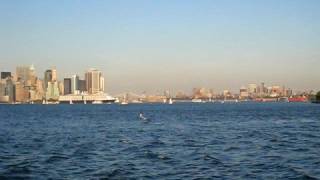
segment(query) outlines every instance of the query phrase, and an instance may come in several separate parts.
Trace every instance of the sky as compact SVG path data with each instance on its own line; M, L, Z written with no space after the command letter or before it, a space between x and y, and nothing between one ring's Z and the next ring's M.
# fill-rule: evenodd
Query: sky
M268 85L285 85L296 90L320 90L320 0L241 0L160 0L115 0L95 0L88 1L82 0L67 1L57 0L0 0L0 71L15 71L15 66L34 64L38 75L42 77L45 70L54 66L58 71L59 80L78 73L81 77L88 68L95 67L102 71L105 78L107 92L114 94L131 91L138 93L145 92L160 93L165 90L190 92L193 87L204 87L211 88L217 92L226 89L237 91L243 84L264 82Z

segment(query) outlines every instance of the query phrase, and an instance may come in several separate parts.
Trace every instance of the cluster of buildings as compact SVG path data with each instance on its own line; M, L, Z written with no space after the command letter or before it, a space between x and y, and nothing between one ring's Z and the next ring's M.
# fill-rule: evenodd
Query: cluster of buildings
M1 72L0 89L0 103L66 103L70 104L79 103L97 103L120 102L124 103L159 102L169 102L173 100L178 101L195 101L193 102L208 101L248 100L265 101L276 101L280 100L305 101L312 93L305 92L300 94L294 93L290 88L286 88L283 86L266 86L265 83L257 84L250 84L241 87L238 93L233 93L229 90L225 90L220 93L215 93L212 89L202 88L193 88L191 95L180 91L174 97L167 89L163 94L157 95L148 95L144 94L140 95L132 93L127 93L119 95L114 98L105 94L105 80L101 71L92 68L86 71L82 80L79 75L73 75L70 77L63 78L63 81L59 81L56 68L52 68L45 71L43 78L37 77L34 66L18 66L15 73L9 72Z
M285 88L285 86L277 86L279 85L273 86L265 86L264 82L259 85L255 84L250 84L246 87L244 86L240 88L239 97L243 99L252 98L258 98L256 97L265 98L271 97L269 98L284 97L289 97L293 96L293 92L292 89L288 88Z
M74 75L69 78L64 78L62 82L58 80L57 72L56 68L49 69L44 72L43 78L37 77L34 66L33 65L29 66L18 66L15 73L9 72L1 72L0 91L0 103L51 103L66 100L72 101L72 98L79 99L83 100L84 96L90 96L93 102L96 97L100 97L98 99L105 96L104 93L104 78L101 71L94 69L89 69L85 74L84 79L80 79L79 75Z
M173 95L167 90L162 93L164 94L150 95L145 94L139 95L132 93L128 93L122 94L116 97L121 101L127 101L131 103L144 102L156 102L160 103L163 102L167 103L171 99L175 102L216 102L214 101L224 102L252 101L272 102L276 101L299 102L308 102L313 95L312 92L293 92L293 90L289 88L286 88L283 86L274 85L270 86L266 86L264 82L260 84L249 84L240 88L238 92L234 93L229 90L224 90L221 92L215 92L211 89L203 88L193 88L191 94L180 91Z
M189 98L195 99L199 99L206 100L204 99L221 100L259 100L257 101L264 100L277 100L285 98L287 99L301 97L307 98L313 92L310 92L294 93L293 90L284 86L273 85L271 86L266 86L265 83L257 84L252 84L254 83L250 84L246 85L248 86L243 86L240 88L238 93L232 93L231 91L227 90L223 90L223 92L219 93L214 93L213 89L199 88L194 88L192 94ZM185 94L177 94L176 98L187 97Z

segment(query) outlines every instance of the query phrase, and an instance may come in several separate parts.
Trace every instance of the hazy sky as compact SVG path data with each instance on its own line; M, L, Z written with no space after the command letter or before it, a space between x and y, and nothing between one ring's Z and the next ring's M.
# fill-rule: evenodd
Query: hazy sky
M7 70L13 71L18 64L34 64L38 73L42 78L44 70L52 66L56 66L61 79L76 73L82 75L87 68L95 67L104 72L107 85L107 91L115 94L126 91L143 92L162 92L165 88L174 91L183 90L189 93L193 87L204 86L219 91L225 89L237 90L240 86L250 83L285 84L295 89L309 89L320 90L320 0L219 0L162 0L157 1L147 0L143 1L135 0L94 1L76 0L72 1L52 0L0 0L0 71Z

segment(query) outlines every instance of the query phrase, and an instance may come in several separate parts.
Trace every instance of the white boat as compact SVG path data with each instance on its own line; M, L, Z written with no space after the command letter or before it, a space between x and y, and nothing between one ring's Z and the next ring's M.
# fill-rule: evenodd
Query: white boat
M123 101L119 104L123 105L127 105L129 103L127 101Z
M139 116L140 119L143 120L147 120L147 118L142 115L144 114L140 113Z
M200 99L192 99L192 102L195 103L201 103L203 101Z
M102 101L96 100L91 103L93 104L102 104Z
M124 94L123 99L120 104L123 105L127 105L128 103L127 99L127 95L125 95Z
M169 104L173 104L172 98L169 99Z

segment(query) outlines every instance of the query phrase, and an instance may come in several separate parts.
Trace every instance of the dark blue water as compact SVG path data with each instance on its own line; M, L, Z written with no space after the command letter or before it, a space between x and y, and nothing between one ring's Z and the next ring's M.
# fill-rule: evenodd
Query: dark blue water
M320 178L320 105L299 103L239 103L235 104L181 104L167 105L161 104L111 105L0 105L0 178L17 179L62 179L187 179L205 178L238 179L315 179ZM143 112L150 122L143 122L138 118L139 112Z

